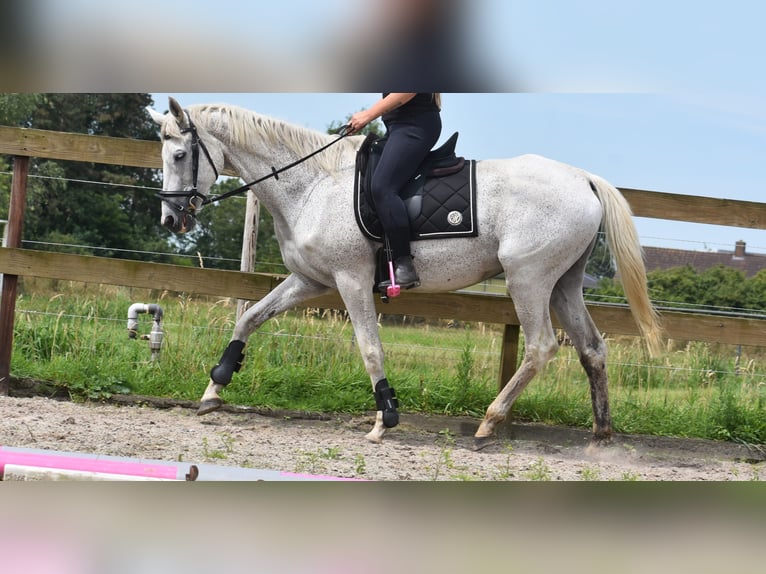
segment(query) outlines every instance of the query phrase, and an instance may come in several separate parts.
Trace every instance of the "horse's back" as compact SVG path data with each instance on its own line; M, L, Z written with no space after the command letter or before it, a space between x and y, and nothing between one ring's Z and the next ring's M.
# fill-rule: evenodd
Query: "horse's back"
M530 226L560 227L563 234L569 234L570 225L585 224L590 228L598 226L602 217L601 205L591 186L589 173L579 168L538 155L527 154L507 159L483 160L477 163L477 193L480 204L484 203L484 220L498 217L515 222L516 226L525 221Z
M532 187L534 191L544 188L551 194L563 189L567 194L578 193L584 197L593 193L586 193L590 189L589 182L590 173L580 168L536 154L526 154L506 159L481 160L478 164L477 170L485 173L497 172L509 183L518 188Z

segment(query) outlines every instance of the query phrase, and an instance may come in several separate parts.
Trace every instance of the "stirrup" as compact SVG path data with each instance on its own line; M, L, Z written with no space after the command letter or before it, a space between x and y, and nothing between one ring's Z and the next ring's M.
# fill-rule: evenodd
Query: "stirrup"
M379 285L379 290L383 293L385 293L386 299L396 297L400 295L401 289L400 285L397 285L393 261L389 258L388 263L389 279L382 281Z

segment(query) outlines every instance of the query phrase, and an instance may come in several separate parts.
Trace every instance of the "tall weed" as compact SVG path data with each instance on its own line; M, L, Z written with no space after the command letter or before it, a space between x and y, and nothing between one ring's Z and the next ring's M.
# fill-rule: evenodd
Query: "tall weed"
M119 392L198 400L211 372L231 336L237 302L158 291L27 280L17 303L12 374L51 381L78 398L95 399ZM616 432L685 436L766 443L766 380L763 351L745 348L741 357L730 348L697 343L675 346L659 359L648 361L639 343L629 338L609 339L608 376L613 425ZM225 399L237 404L330 412L361 412L375 410L371 382L366 372L347 315L337 311L315 309L282 314L263 325L248 341L244 366L226 390ZM381 337L386 353L386 375L396 390L402 411L481 416L496 395L501 327L487 324L451 324L407 318L381 318ZM510 415L516 419L591 428L592 416L589 384L573 348L565 346L521 394ZM159 361L151 362L147 341L127 339L127 310L133 302L158 303L163 307L165 338ZM139 332L148 333L152 318L140 316Z

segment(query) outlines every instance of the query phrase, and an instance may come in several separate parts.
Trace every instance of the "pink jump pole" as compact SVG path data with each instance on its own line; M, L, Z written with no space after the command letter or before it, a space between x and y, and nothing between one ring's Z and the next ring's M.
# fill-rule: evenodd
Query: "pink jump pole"
M143 461L101 456L51 452L0 446L0 477L5 477L7 468L22 469L40 474L45 468L50 472L60 471L64 474L68 472L75 473L88 473L92 475L102 475L107 480L110 474L123 479L148 480L190 480L194 475L191 470L190 465L186 465L186 470L179 464Z
M103 455L71 453L34 449L0 446L0 480L105 480L226 481L361 481L362 479L346 478L262 469L244 468L207 464L175 463L152 460L143 460Z

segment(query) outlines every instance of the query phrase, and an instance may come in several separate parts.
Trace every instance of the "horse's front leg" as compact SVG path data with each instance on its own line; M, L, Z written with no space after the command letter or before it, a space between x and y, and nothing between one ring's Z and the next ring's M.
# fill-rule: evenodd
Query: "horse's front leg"
M375 305L371 287L371 279L367 281L351 275L336 278L339 292L346 306L364 363L371 380L376 403L376 421L373 428L365 437L371 442L380 443L388 429L397 425L399 421L398 402L393 388L389 386L384 369L384 355L379 335Z
M201 399L197 415L204 415L219 408L224 404L219 394L231 381L234 372L238 372L245 357L243 351L249 337L259 326L272 317L292 308L304 301L329 292L330 288L297 274L292 274L255 305L246 311L235 325L233 336L217 365L211 370L209 383Z

